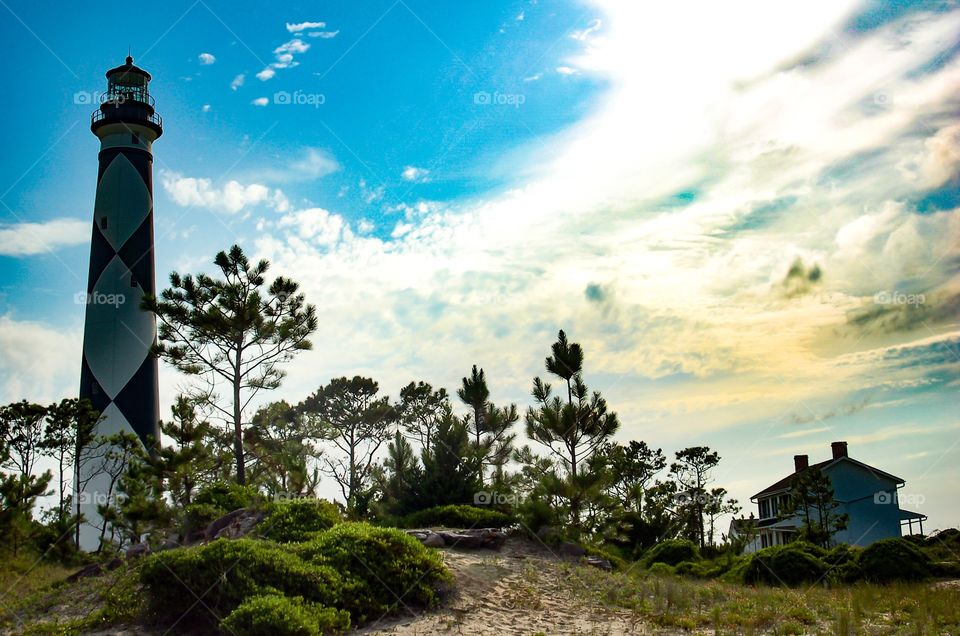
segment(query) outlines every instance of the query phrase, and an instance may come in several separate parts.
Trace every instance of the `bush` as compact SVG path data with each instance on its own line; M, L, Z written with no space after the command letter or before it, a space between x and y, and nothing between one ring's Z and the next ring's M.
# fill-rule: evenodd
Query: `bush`
M933 566L929 556L909 541L902 538L891 538L878 541L867 547L860 555L858 563L864 579L873 582L882 583L896 581L919 581L930 577L933 573Z
M200 490L193 498L191 504L206 504L221 509L224 514L240 508L246 508L251 506L260 499L256 489L252 486L239 485L235 483L223 482L217 482Z
M221 539L206 545L160 552L145 558L140 571L140 579L145 588L150 606L158 615L179 617L186 614L189 621L214 619L207 607L218 617L226 616L249 598L269 593L278 593L333 607L342 607L343 580L335 569L324 565L305 562L296 555L275 544L248 539L230 540ZM203 603L198 603L195 594L202 595Z
M211 522L223 516L227 511L220 507L212 504L202 503L192 503L184 507L182 517L183 532L185 535L193 532L205 529Z
M823 549L808 543L797 541L786 545L765 548L752 555L740 571L744 583L752 584L763 583L776 586L785 585L789 586L818 581L824 577L830 567L817 554L827 554Z
M326 530L341 522L342 518L339 508L329 501L317 499L300 499L271 503L266 506L266 515L259 525L260 536L281 543L306 541L313 537L317 531Z
M306 603L300 597L290 598L274 594L251 597L242 603L221 622L221 630L237 636L318 636L322 634L335 634L345 632L350 627L350 618L348 612Z
M684 561L700 561L700 556L698 547L692 541L681 539L668 539L657 544L646 553L642 560L644 565L648 567L656 563L664 563L673 566L675 566Z
M648 569L648 574L656 576L667 576L676 574L674 567L662 562L651 564Z
M447 505L426 509L408 515L401 520L401 527L411 528L424 527L476 528L500 528L514 524L516 520L510 515L493 509L464 505Z
M452 580L439 555L425 547L414 538L397 529L376 527L361 523L345 522L319 534L316 538L295 548L299 555L311 563L329 567L342 574L345 580L345 592L341 606L349 611L356 622L360 622L394 611L401 607L427 607L435 605Z

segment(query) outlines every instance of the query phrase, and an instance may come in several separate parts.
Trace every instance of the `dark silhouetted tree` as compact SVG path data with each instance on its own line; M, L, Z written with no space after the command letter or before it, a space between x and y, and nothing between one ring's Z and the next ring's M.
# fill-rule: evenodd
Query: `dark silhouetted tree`
M219 279L203 274L182 276L174 271L170 276L171 287L162 291L159 299L148 294L143 300L143 307L156 314L159 320L159 343L152 348L154 353L184 373L202 380L206 386L195 394L221 413L232 426L236 479L240 485L246 482L243 436L243 412L260 390L278 388L285 373L278 366L292 359L297 352L312 348L308 336L317 329L316 311L312 305L307 305L295 282L278 276L268 287L265 276L269 268L267 259L252 265L239 246L234 245L228 252L219 252L213 260L223 277ZM223 384L227 386L229 393L227 404L221 406L217 387Z
M705 446L688 447L675 453L675 462L671 463L670 472L676 480L679 486L678 495L683 506L692 513L694 526L693 533L701 548L705 547L706 541L704 515L710 496L706 489L711 480L711 472L719 464L720 456Z
M298 410L314 420L323 432L323 437L331 442L341 453L333 455L326 453L322 459L327 471L338 483L348 509L352 514L356 511L358 499L367 487L375 465L374 461L378 450L392 437L396 422L396 410L390 405L388 397L377 397L379 386L373 379L356 376L351 379L344 377L332 379L328 385L322 386L298 406Z

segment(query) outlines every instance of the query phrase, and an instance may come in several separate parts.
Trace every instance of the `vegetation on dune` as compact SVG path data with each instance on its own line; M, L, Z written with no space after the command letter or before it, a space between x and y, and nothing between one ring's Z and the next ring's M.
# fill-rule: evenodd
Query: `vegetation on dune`
M522 417L529 445L518 445L519 406L492 402L492 377L475 364L454 392L411 380L393 401L372 377L335 377L298 402L277 401L247 410L252 397L279 386L284 374L279 366L310 345L308 337L317 327L316 314L293 281L281 277L266 285L267 262L252 264L237 246L215 257L222 278L171 275L171 287L143 305L161 320L159 355L194 381L161 424L164 444L147 448L133 435L96 436L99 414L87 403L69 399L46 407L21 401L0 408L0 532L8 571L0 574L21 589L15 612L2 608L3 625L14 626L22 615L44 616L19 631L66 633L146 620L247 634L331 634L402 609L435 607L453 582L439 555L395 527L509 528L562 554L602 557L619 573L582 570L597 598L670 629L820 630L854 631L872 621L905 628L949 630L958 623L956 611L945 607L943 594L918 583L936 576L960 576L960 531L881 541L864 550L832 543L847 521L837 510L830 480L813 468L795 479L781 514L800 520L799 541L741 556L747 540L726 538L716 524L741 507L715 479L722 457L707 446L695 445L667 453L640 440L616 441L622 421L600 392L587 388L585 350L561 329L543 361L549 380L533 377L530 405ZM70 479L77 473L107 475L109 487L98 507L101 548L94 555L78 552L79 504L71 494ZM74 566L100 563L103 576L68 585L54 582ZM899 607L881 598L879 583L910 595ZM343 504L315 498L323 479L333 483ZM46 618L54 606L71 607L83 601L95 610ZM136 553L156 552L140 560L118 558L133 546ZM51 506L37 515L37 500L50 495ZM38 470L41 458L57 472ZM791 593L808 601L788 605ZM224 526L241 517L246 526Z
M257 528L257 534L263 538L282 543L306 541L316 535L318 531L326 530L343 521L343 517L339 508L333 503L323 500L300 499L291 501L271 502L264 507L266 515Z
M444 527L451 528L502 528L514 525L515 519L511 515L491 508L465 505L447 505L430 508L413 513L399 519L395 522L399 527L412 528Z

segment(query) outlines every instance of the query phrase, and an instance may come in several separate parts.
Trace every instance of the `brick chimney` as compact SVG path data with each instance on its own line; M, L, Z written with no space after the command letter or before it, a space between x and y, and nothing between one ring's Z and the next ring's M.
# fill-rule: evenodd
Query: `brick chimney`
M833 459L837 459L848 456L847 445L847 441L836 441L831 444L832 454Z
M794 455L795 472L798 473L808 468L809 464L808 455Z

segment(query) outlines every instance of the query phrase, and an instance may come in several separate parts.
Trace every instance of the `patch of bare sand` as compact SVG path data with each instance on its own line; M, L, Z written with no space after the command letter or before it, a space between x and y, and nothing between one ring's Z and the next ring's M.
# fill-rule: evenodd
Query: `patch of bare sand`
M423 636L434 634L477 636L498 635L611 635L651 633L629 613L586 603L570 588L578 583L571 578L567 565L546 549L524 540L511 538L499 552L482 550L469 552L446 549L441 550L445 562L455 577L456 591L441 608L428 613L376 622L358 630L358 634L388 634L404 636Z

